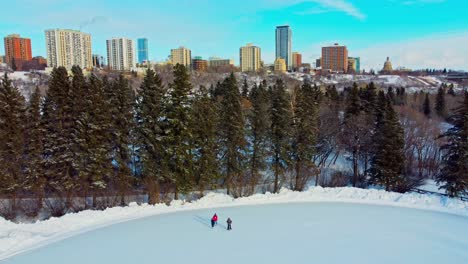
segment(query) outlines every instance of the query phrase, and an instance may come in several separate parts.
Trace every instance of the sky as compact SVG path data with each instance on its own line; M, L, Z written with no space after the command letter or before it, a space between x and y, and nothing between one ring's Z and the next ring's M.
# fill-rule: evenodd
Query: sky
M379 70L388 56L394 67L405 67L413 69L430 68L446 68L468 71L468 1L464 0L235 0L45 0L0 0L0 6L9 8L0 13L0 37L15 33L31 38L33 56L46 56L44 30L54 28L77 29L92 35L93 54L106 55L106 40L115 37L139 38L144 37L148 39L150 60L165 61L172 48L183 46L192 49L192 55L207 58L214 56L233 59L238 63L240 47L250 42L262 48L262 60L268 64L275 60L275 26L289 24L293 32L292 41L293 50L303 53L303 62L313 63L320 55L321 47L338 43L348 46L349 56L361 58L361 68ZM3 42L0 42L0 54L4 54Z

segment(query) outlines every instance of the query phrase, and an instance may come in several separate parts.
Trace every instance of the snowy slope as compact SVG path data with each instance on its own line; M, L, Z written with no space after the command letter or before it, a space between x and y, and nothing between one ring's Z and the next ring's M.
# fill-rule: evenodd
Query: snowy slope
M198 212L192 211L198 209L217 208L223 222L228 215L233 217L235 229L243 227L249 235L252 230L247 228L252 223L257 228L262 228L262 224L270 225L275 216L284 219L276 224L301 227L291 231L295 237L305 238L301 230L308 230L307 236L313 240L314 232L335 231L336 227L344 232L342 225L344 220L355 221L355 229L361 232L365 227L380 222L375 217L392 220L397 215L410 218L410 223L403 222L389 229L381 226L384 238L389 238L396 247L401 236L393 239L390 232L404 232L399 230L411 230L411 225L416 225L415 234L410 233L402 236L416 239L419 243L427 231L434 230L434 241L428 240L427 247L434 243L445 248L453 242L457 245L456 249L461 246L468 246L468 237L464 236L465 241L458 237L460 233L455 231L455 227L468 231L468 203L457 200L428 195L391 193L379 190L370 190L351 188L324 188L316 187L304 192L294 192L284 189L278 194L267 194L235 199L225 195L212 193L201 199L192 203L175 202L170 206L161 205L151 206L147 205L112 208L102 211L85 211L31 224L16 224L0 219L0 259L6 259L6 263L31 263L30 258L63 260L57 251L72 250L78 244L96 241L98 249L104 252L120 252L124 249L116 250L107 245L134 243L142 244L151 243L155 248L164 241L181 242L178 252L182 252L193 246L198 249L193 254L213 243L221 244L221 242L203 240L202 234L206 234L209 215L214 210L207 210ZM294 203L300 203L304 206L321 207L328 204L323 202L343 202L329 215L325 212L317 211L313 208L303 208L289 214L280 210L287 210ZM154 241L132 240L133 235L143 235L150 230L167 230L166 232L154 234ZM199 229L195 229L193 244L182 239L191 234L192 229L177 232L173 229L185 227L186 224L190 226L196 225ZM77 236L80 233L117 223L155 215L159 216L108 227ZM243 205L265 205L267 204L282 204L274 206L269 206L264 215L257 213L257 209ZM412 210L385 206L373 206L357 205L352 203L381 205L425 209L429 211ZM361 222L363 215L342 212L351 212L360 208L369 208L363 213L368 222ZM169 221L168 219L179 214L167 214L184 211L189 220L184 217ZM146 221L155 222L149 229L141 229L140 224ZM75 249L75 254L83 250L93 250L92 245L82 244L83 248ZM7 258L30 250L41 246L45 246L30 253ZM313 228L315 216L319 218L320 225ZM245 241L237 240L242 250L249 250L243 247ZM278 251L272 251L263 248L263 254L271 254ZM138 251L138 248L129 248L127 254L133 256L132 250ZM58 243L52 243L72 236L77 237ZM282 227L274 232L290 233ZM220 233L217 239L228 238L225 233ZM374 229L373 233L366 234L369 239L377 234ZM121 227L129 233L119 234ZM256 234L261 237L272 231ZM358 237L350 237L346 244ZM79 263L105 263L84 261ZM61 262L39 262L34 263L63 263ZM216 259L224 258L216 253ZM437 230L446 226L448 230ZM129 263L131 262L111 262L106 263ZM306 220L297 223L298 218ZM248 217L255 212L255 217ZM437 211L451 214L435 213ZM352 234L343 233L345 237ZM425 226L422 231L419 225ZM467 257L466 253L459 256ZM270 215L277 210L276 215ZM151 263L145 260L141 263Z

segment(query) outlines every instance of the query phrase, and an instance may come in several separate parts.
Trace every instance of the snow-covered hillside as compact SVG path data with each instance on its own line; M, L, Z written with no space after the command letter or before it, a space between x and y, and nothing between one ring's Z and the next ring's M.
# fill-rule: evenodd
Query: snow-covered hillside
M468 230L468 203L460 200L428 195L391 193L379 190L370 190L351 188L326 188L316 187L304 192L295 192L284 189L278 194L262 194L236 199L226 195L211 193L199 200L192 203L176 201L170 206L162 205L151 206L147 205L111 208L104 211L85 211L31 224L16 224L0 219L0 259L5 259L5 263L64 263L65 258L67 263L165 263L208 262L212 257L214 262L231 263L286 263L305 263L307 259L325 263L369 263L379 258L379 263L439 263L450 260L454 263L461 263L468 258L468 237L462 235L461 230ZM220 226L212 230L209 226L209 217L214 211L220 215ZM232 217L234 230L230 233L224 232L224 222L227 217ZM101 229L79 235L97 228ZM407 208L427 209L422 211ZM436 246L437 250L426 250ZM119 225L112 225L120 222L127 222Z
M417 77L411 76L387 75L362 75L340 74L332 74L328 76L310 76L306 74L296 73L290 73L289 76L295 79L302 81L307 78L313 80L318 85L335 85L339 88L350 85L355 82L359 84L366 84L372 82L381 87L402 87L407 88L407 93L416 92L422 90L432 92L436 92L442 83L451 83L444 80L444 76L421 76ZM455 83L455 87L457 87Z
M34 89L38 87L42 86L46 84L49 77L46 73L38 71L39 72L28 72L18 71L14 72L8 73L8 77L12 80L14 86L17 87L21 94L28 100ZM0 73L0 75L3 79L3 73Z

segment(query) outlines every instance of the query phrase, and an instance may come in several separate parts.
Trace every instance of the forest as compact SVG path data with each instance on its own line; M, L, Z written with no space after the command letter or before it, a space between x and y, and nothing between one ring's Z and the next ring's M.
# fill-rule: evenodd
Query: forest
M35 217L46 212L48 216L59 216L71 212L127 205L129 196L144 196L149 204L202 197L208 190L223 190L234 197L248 196L260 191L278 192L283 186L300 192L312 185L327 187L351 186L361 188L379 188L396 192L408 192L423 184L426 179L434 179L450 197L464 196L468 190L468 92L455 92L453 85L442 84L435 95L425 92L407 93L403 87L376 87L373 83L353 85L339 90L334 86L318 86L307 80L291 87L287 79L277 76L274 81L262 81L249 86L247 80L238 79L233 73L208 86L191 84L191 72L181 65L175 65L169 82L163 81L159 72L149 68L137 89L132 88L129 77L92 74L85 76L80 67L73 67L70 74L64 67L54 68L44 93L37 88L27 101L6 74L0 80L0 215L10 220L20 216Z

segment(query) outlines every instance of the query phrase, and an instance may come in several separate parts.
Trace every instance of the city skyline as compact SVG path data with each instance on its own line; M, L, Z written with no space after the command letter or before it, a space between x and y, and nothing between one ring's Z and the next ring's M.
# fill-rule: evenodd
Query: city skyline
M239 65L238 49L246 43L254 43L262 49L262 58L265 63L272 64L275 58L275 28L279 25L289 25L294 32L293 43L293 50L303 54L303 62L313 63L320 56L321 48L337 42L348 47L350 57L361 57L361 69L382 69L386 56L390 57L395 67L402 66L410 68L447 68L468 70L468 45L460 45L468 41L468 22L463 12L468 7L468 3L451 0L424 0L402 1L396 0L370 1L321 0L305 1L261 0L247 7L242 5L243 1L236 2L224 1L183 1L179 3L163 0L156 3L144 0L138 5L132 4L127 1L93 1L85 0L78 3L66 0L47 0L41 1L19 0L10 3L11 12L4 13L0 25L1 38L11 34L19 34L23 37L31 39L33 56L46 56L44 30L51 28L69 28L92 34L93 54L106 55L106 40L118 36L126 36L134 40L145 36L149 41L150 60L164 61L174 47L185 46L204 58L215 56L232 59ZM3 54L4 47L1 42L0 49ZM180 6L187 7L182 10Z

